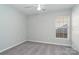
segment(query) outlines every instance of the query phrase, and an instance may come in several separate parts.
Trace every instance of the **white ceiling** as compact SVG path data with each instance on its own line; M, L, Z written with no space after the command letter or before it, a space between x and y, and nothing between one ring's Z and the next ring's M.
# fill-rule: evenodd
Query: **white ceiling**
M11 6L13 6L13 7L26 14L27 15L32 15L46 12L51 12L49 11L55 12L56 11L69 9L73 7L75 5L69 4L45 4L40 6L44 9L46 10L44 11L37 11L36 7L37 9L37 4L15 4ZM27 7L27 8L26 9L26 7Z

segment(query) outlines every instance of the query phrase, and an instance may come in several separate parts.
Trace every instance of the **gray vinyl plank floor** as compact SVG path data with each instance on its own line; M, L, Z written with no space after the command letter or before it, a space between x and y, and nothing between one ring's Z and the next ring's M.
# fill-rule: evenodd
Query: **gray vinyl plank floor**
M0 55L79 55L79 52L76 51L71 48L71 47L59 45L49 44L41 43L33 42L27 41L29 42L26 42L20 45L10 49L4 52L0 53Z

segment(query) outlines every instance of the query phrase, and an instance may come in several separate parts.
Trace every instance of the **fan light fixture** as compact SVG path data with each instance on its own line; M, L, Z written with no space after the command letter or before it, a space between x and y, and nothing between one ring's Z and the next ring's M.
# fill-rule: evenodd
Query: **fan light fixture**
M42 5L38 4L37 9L39 12L41 10L41 6Z

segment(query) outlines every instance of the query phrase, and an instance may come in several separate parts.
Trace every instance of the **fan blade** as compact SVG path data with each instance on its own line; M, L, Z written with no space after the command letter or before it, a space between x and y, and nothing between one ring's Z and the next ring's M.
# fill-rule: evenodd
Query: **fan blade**
M35 6L25 6L27 7L23 7L26 8L33 8Z

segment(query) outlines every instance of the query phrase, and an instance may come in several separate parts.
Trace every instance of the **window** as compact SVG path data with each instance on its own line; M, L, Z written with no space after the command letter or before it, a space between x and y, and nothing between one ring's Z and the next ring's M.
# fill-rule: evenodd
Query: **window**
M56 19L56 38L67 38L68 36L68 21L69 17L67 16L58 16Z

